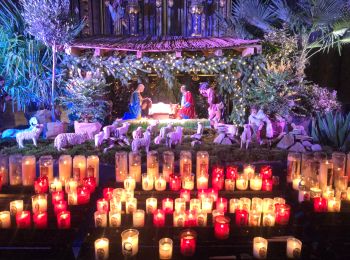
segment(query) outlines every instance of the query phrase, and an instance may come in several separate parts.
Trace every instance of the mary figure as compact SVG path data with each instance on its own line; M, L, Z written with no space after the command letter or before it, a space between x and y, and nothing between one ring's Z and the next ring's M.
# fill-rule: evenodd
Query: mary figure
M128 107L129 109L129 111L124 114L123 119L123 120L134 119L140 119L141 117L142 107L141 107L143 99L141 95L141 94L144 90L145 86L143 84L139 84L137 87L137 89L132 93Z

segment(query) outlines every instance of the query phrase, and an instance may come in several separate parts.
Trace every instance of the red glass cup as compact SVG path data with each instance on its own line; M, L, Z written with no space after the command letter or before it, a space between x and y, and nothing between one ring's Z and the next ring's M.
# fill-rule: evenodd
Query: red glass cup
M214 234L217 239L226 239L229 237L230 231L230 218L229 218L225 216L217 216L216 218L215 216L214 230Z

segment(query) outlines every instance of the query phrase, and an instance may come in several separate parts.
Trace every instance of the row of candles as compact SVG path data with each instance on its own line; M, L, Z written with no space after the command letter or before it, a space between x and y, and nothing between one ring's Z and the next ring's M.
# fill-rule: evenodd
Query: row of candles
M121 247L123 255L127 257L137 256L139 249L139 231L135 229L127 229L121 233L122 243ZM192 257L196 252L197 234L194 230L188 229L182 231L180 234L180 250L181 254L187 257ZM297 259L301 257L302 243L301 241L293 237L288 237L286 243L286 257L290 259ZM262 237L254 237L253 242L253 256L257 259L266 259L268 251L268 240ZM95 259L102 260L109 258L109 240L106 238L99 238L94 242L95 254ZM159 259L172 259L173 255L173 240L170 238L163 238L159 240Z

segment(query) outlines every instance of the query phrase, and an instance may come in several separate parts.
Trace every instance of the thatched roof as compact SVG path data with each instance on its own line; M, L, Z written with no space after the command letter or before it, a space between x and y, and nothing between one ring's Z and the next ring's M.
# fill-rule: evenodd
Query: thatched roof
M259 40L245 40L228 37L192 38L187 38L178 36L170 37L154 37L150 36L130 37L123 36L119 37L113 36L94 36L92 37L76 39L71 45L72 48L93 49L118 50L125 51L148 52L163 52L186 51L200 51L214 49L230 49L243 48L256 47L260 46Z

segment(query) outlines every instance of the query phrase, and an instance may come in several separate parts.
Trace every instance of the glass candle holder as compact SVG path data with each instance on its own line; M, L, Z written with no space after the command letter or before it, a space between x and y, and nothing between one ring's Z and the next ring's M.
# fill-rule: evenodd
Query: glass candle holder
M72 157L69 155L61 155L59 158L59 179L64 183L71 178L72 172Z
M107 187L103 189L103 197L107 200L111 200L113 196L113 193L114 189L110 187Z
M129 176L132 176L138 184L139 183L141 182L141 156L139 152L129 152Z
M304 178L311 177L312 177L313 171L314 156L313 153L309 152L305 152L307 153L302 153L301 170L301 174ZM309 187L308 184L307 187Z
M129 176L126 177L124 181L124 188L125 190L129 190L134 191L136 187L136 181L134 177L129 175Z
M96 203L97 205L97 211L102 212L100 213L104 212L108 212L109 210L109 201L104 198L100 199L98 199Z
M154 182L154 177L146 173L142 175L142 189L145 191L149 191L153 190Z
M170 259L172 258L173 250L173 243L172 239L168 238L163 238L159 240L159 259Z
M78 205L77 196L77 191L73 192L68 193L68 205Z
M336 190L345 191L347 190L348 186L348 176L339 176L339 177L335 179L334 185Z
M235 180L233 179L225 179L225 190L228 191L234 191L235 185Z
M290 206L286 204L275 204L276 223L276 224L283 225L287 225L289 221L290 215Z
M296 177L292 180L292 186L294 190L299 190L299 185L301 180L300 176Z
M95 227L98 228L107 227L107 214L106 212L102 212L96 211L94 214Z
M159 167L158 152L156 151L149 151L147 154L147 173L149 176L158 177L159 173Z
M201 201L198 199L194 199L196 198L190 200L190 210L197 210L197 211L201 210Z
M262 182L262 186L261 190L264 191L272 191L273 187L273 180L271 179L264 179Z
M127 152L123 151L120 151L115 153L115 163L116 171L115 169L116 178L116 182L124 182L124 181L128 174L128 161L127 163L128 156Z
M207 189L208 187L208 174L204 174L202 175L197 175L196 182L197 189Z
M0 229L4 229L11 228L11 216L10 211L0 211Z
M192 174L192 155L190 151L181 151L180 154L180 176L182 177L187 176Z
M36 160L35 156L23 156L22 159L22 182L23 186L32 186L34 185L34 181L36 177Z
M175 211L179 212L181 211L185 211L186 209L186 200L183 198L176 198L175 201Z
M70 180L66 180L65 185L65 192L68 193L75 192L77 191L78 183L77 181L73 179L68 179Z
M217 173L212 175L212 188L216 190L221 190L225 187L224 186L225 181L223 173Z
M215 238L220 239L220 240L229 238L230 230L230 218L229 218L225 216L217 216L216 218L215 216L214 231Z
M147 214L152 214L157 208L157 199L155 198L147 198L146 201L146 210Z
M236 209L235 214L235 221L236 225L240 227L243 226L247 226L248 224L248 211L247 211L243 209Z
M86 170L86 177L95 177L96 183L98 187L99 183L99 163L100 165L99 157L95 155L91 155L87 157L86 162L87 167Z
M267 240L261 237L255 237L253 240L253 254L254 258L259 259L265 259L267 258L268 242Z
M64 200L64 192L62 191L56 191L51 194L52 199L52 203L53 205L58 202Z
M248 178L246 174L239 174L236 180L236 189L239 190L247 190L248 186Z
M163 162L162 171L163 175L167 182L169 182L170 178L170 177L174 172L174 153L171 151L167 151L163 152Z
M217 201L218 195L218 190L211 188L206 190L206 195L207 197L211 197L215 203L216 199Z
M197 224L197 211L193 210L187 210L185 213L186 217L185 218L185 227L195 227Z
M328 199L327 204L328 212L340 212L341 208L341 202L340 198L337 198L333 197Z
M57 214L63 211L66 211L68 206L68 205L67 201L62 200L57 202L54 205L54 212L55 216L59 215Z
M58 229L69 229L71 226L71 216L70 211L61 211L57 216L57 225Z
M182 177L182 187L183 189L192 190L194 189L194 174L189 174Z
M214 165L212 168L212 176L215 177L221 176L224 177L224 167L220 165Z
M54 177L53 170L53 159L51 155L47 155L45 156L41 156L39 159L39 165L40 173L40 177L47 177L49 181L52 181Z
M196 176L204 176L208 176L209 164L209 153L206 151L198 151L196 155ZM197 178L198 181L198 177Z
M322 190L320 188L316 187L311 187L310 190L310 197L311 199L317 197L321 197L322 193Z
M287 239L286 254L287 258L290 259L299 259L301 256L302 242L299 240L293 237Z
M175 191L179 191L181 188L181 177L177 175L172 175L170 176L170 180L169 184L170 190Z
M187 257L192 256L195 254L196 248L197 233L195 231L188 229L189 230L185 230L180 233L180 251L182 255Z
M24 206L23 200L15 200L10 202L10 212L12 216L16 216L16 214L22 212L23 210L23 204Z
M20 155L10 155L9 160L9 182L11 186L20 185L22 184L22 156Z
M95 252L95 260L105 260L109 258L109 240L106 238L101 238L96 240L95 240L94 244Z
M58 191L62 191L62 185L63 187L61 180L58 178L54 178L50 183L50 192L52 193Z
M328 186L332 186L333 184L333 163L331 160L327 160L325 159L320 162L319 170L319 174L318 178L319 182L319 185L322 191L324 191Z
M202 227L208 226L207 225L207 213L206 213L201 210L200 210L198 211L197 212L197 226Z
M243 167L243 174L247 176L249 180L250 179L255 175L255 165L247 164L246 163Z
M121 215L122 215L120 211L110 211L109 214L109 226L114 228L122 226L121 225L121 217L122 219Z
M137 209L133 214L133 226L136 227L144 227L145 223L145 211L141 209Z
M185 225L186 215L185 211L175 211L173 214L173 226L176 227L184 227Z
M260 175L256 175L252 178L251 178L249 182L250 182L250 189L256 191L258 191L262 189L262 177Z
M242 204L240 200L241 199L235 198L233 198L229 200L229 212L231 213L235 213L236 209L238 209L242 208L241 205Z
M86 170L86 157L83 155L77 155L73 157L73 179L77 181L78 183L82 183L83 179L86 178L87 175Z
M113 198L109 201L110 203L110 211L117 212L121 212L122 208L122 200L121 202L120 198L111 197Z
M181 189L180 194L180 198L182 198L186 201L184 202L190 202L191 196L191 191L186 189Z
M0 156L0 176L2 180L2 185L8 185L9 181L8 170L8 164L9 160L7 156L1 155Z
M238 166L234 165L230 165L226 167L226 179L235 180L237 178L238 174Z
M127 257L132 257L136 255L137 255L138 251L139 237L139 231L134 229L127 229L121 233L122 243L122 254Z
M201 202L202 202L202 211L206 213L210 213L212 212L213 204L213 199L209 197L204 197L206 198L203 198Z
M33 213L44 212L48 211L47 210L47 194L37 194L32 196L32 209Z
M265 212L267 213L263 213L263 218L262 220L263 226L268 227L276 226L275 225L275 213L273 212Z
M263 199L257 197L253 197L251 201L252 201L251 204L251 210L254 210L258 212L262 212L263 210Z
M126 210L126 214L133 214L137 209L137 199L135 198L130 198L128 199L127 199L125 204Z
M255 210L251 210L249 213L248 225L253 227L257 227L260 226L261 220L261 212Z
M262 209L263 213L274 212L275 208L274 206L275 204L273 199L269 198L264 198L262 202Z
M153 212L153 225L156 227L161 227L165 226L165 214L164 210L160 209L158 209Z
M88 187L78 187L77 192L77 201L78 205L82 205L87 204L90 202L90 191Z
M43 193L47 193L49 189L49 182L47 177L40 177L35 180L34 183L34 189L35 193L39 194Z
M272 177L272 169L270 165L262 165L260 169L260 175L262 179L271 179Z
M161 175L159 175L159 176L155 178L155 183L154 185L156 190L158 191L162 191L166 190L166 179Z
M251 208L251 199L249 198L242 197L241 199L240 197L241 204L241 208L249 212Z
M48 224L48 219L47 212L38 212L33 215L33 219L34 227L37 229L43 229L47 228Z
M16 215L16 222L17 228L21 229L22 228L30 228L31 226L31 215L29 211L23 210L25 211L19 212Z
M227 199L222 197L221 197L217 199L216 204L216 209L222 212L226 213L227 211Z
M91 194L92 193L95 191L96 187L96 181L94 177L88 177L84 179L83 182L83 186L88 188Z
M334 178L336 179L341 176L344 176L345 174L346 158L346 154L341 152L333 152L332 155L333 168Z
M167 214L172 214L174 210L174 203L173 199L170 198L166 198L162 200L162 207L163 211Z

